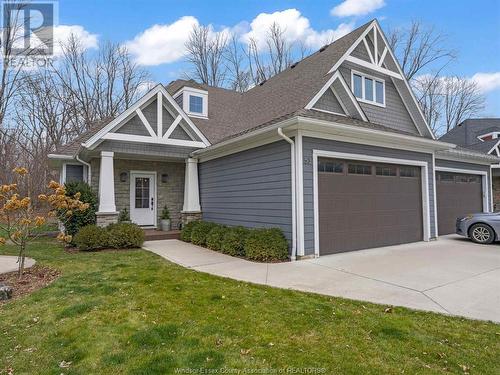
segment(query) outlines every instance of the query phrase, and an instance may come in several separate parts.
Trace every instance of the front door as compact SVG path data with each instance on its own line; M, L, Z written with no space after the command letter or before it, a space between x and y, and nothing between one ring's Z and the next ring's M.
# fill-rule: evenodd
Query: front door
M156 187L155 174L146 172L131 172L131 184L130 189L131 197L130 206L131 208L130 213L132 222L142 226L156 226L156 212L155 199L156 195L155 188Z

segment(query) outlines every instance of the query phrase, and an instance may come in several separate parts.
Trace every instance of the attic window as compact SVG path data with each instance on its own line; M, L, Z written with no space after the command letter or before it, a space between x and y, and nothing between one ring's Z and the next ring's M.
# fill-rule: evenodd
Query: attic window
M203 98L200 96L190 95L189 98L189 112L202 114L203 112Z
M359 101L367 103L385 107L385 81L381 79L366 75L358 72L352 71L352 76L351 80L353 93Z

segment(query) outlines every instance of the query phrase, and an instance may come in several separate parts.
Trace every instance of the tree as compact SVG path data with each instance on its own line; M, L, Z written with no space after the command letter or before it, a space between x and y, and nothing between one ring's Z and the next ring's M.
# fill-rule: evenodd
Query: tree
M226 68L223 63L228 41L227 35L223 32L213 32L209 26L195 25L192 30L185 46L187 53L187 61L191 64L193 72L187 75L203 84L217 87L221 86L225 83L226 73Z
M37 212L33 199L29 196L23 196L19 194L19 186L24 183L28 173L27 169L19 167L13 170L17 178L11 183L5 183L0 186L0 229L6 233L7 238L0 236L0 245L5 244L8 239L18 247L18 261L19 265L18 272L18 277L22 277L28 244L37 238L41 233L37 230L46 223L47 217L54 217L57 212L63 212L63 216L66 220L70 218L74 212L87 210L89 205L80 201L80 197L79 192L72 197L66 195L65 187L51 180L48 187L52 192L48 195L41 194L37 197L39 202L47 202L52 210L45 216ZM67 242L71 241L71 237L61 232L58 237L59 240Z
M445 47L446 43L446 35L439 32L433 27L425 27L418 21L413 21L409 28L401 28L388 31L388 42L397 57L403 71L407 79L411 80L424 69L428 69L434 66L438 72L451 61L456 58L456 52Z

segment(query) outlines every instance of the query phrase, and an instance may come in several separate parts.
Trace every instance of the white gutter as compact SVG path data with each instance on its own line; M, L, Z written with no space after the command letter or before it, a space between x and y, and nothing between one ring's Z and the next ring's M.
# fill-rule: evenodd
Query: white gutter
M280 126L277 130L280 137L281 137L290 144L291 148L291 177L292 185L291 183L292 197L292 249L291 260L294 261L296 260L297 246L297 230L296 219L297 215L296 210L296 203L297 199L296 194L296 182L295 149L295 145L294 141L284 134Z
M81 163L87 166L87 182L90 186L91 182L91 167L90 163L84 161L79 158L78 154L76 154L75 157L76 160Z
M70 155L54 154L48 154L47 157L51 159L67 160L71 160L75 158L74 157Z

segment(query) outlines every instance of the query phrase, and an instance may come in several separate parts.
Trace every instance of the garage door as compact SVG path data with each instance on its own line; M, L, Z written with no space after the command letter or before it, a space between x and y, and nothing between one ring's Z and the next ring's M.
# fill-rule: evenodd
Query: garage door
M457 217L465 215L469 213L483 212L482 183L482 179L480 175L464 174L438 171L436 174L436 183L437 187L436 191L438 220L438 231L440 235L455 233L455 225Z
M318 185L319 237L320 255L377 247L419 241L423 240L422 197L420 167L388 164L378 164L355 161L320 158L318 162Z

